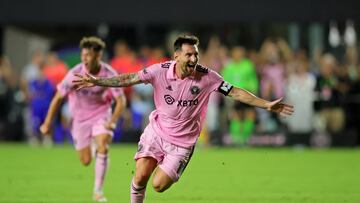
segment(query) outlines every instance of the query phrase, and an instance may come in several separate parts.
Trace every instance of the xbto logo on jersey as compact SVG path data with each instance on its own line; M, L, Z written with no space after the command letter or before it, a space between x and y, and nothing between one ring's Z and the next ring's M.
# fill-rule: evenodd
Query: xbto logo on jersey
M199 104L198 99L194 99L196 100L179 100L177 106L193 106L198 104L198 102Z
M191 106L198 105L199 102L198 99L194 99L196 100L179 100L177 104L177 106ZM169 105L172 105L175 101L175 100L172 96L168 95L164 95L165 102Z

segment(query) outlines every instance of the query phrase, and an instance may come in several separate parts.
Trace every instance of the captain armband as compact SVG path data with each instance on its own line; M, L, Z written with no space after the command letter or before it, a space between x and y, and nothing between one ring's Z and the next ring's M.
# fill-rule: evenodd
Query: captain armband
M223 81L219 87L218 86L218 91L224 95L227 96L229 94L233 87L234 86L230 84L224 81Z

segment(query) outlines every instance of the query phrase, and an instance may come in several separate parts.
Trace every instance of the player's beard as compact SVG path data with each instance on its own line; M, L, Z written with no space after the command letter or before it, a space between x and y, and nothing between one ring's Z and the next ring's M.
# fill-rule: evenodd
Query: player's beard
M87 70L91 73L97 73L99 69L100 65L100 64L94 61L95 62L91 62L85 63Z

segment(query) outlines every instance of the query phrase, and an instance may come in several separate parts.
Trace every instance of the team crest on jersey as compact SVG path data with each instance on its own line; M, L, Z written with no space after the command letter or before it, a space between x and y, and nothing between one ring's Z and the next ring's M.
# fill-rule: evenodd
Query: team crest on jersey
M173 104L175 101L175 99L170 95L164 95L165 102L169 105Z
M201 89L197 86L192 86L190 89L191 94L195 95L199 94L200 90Z

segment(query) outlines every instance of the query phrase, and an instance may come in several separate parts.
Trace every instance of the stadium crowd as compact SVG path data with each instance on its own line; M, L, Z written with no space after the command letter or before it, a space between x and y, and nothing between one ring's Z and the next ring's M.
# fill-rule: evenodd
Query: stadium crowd
M213 36L205 41L200 41L201 54L200 63L215 70L229 82L236 86L244 88L265 99L272 100L281 97L286 101L295 106L295 112L293 116L285 119L273 115L264 110L252 108L240 103L235 103L227 99L214 94L208 106L206 125L200 138L200 143L206 145L254 146L261 145L300 145L320 147L335 146L352 146L360 144L360 130L357 121L360 115L360 68L358 59L359 55L356 42L346 42L336 47L331 47L327 50L315 50L311 56L306 49L292 50L285 39L279 38L269 38L263 41L259 49L249 48L240 43L226 44L219 36ZM37 50L32 53L31 61L22 69L22 75L17 75L12 71L11 62L6 56L1 56L0 61L0 140L25 140L33 146L43 142L50 144L51 140L43 140L39 132L39 127L45 117L50 102L55 92L56 86L62 79L72 65L60 57L56 51L46 52ZM139 140L140 133L146 125L148 116L153 108L152 98L152 87L144 85L139 85L124 89L128 101L126 110L115 130L114 142L135 142ZM104 58L119 74L138 71L154 63L160 63L171 59L165 46L140 46L135 49L128 44L126 40L118 40L113 45L113 50L109 50L111 57ZM56 119L52 142L62 143L70 139L69 130L71 123L71 115L65 102Z

